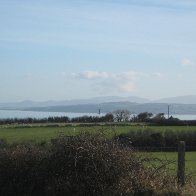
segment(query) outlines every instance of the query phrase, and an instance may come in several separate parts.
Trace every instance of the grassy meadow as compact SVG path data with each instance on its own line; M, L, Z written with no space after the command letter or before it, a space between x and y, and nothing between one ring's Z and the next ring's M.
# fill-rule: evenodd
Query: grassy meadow
M161 165L163 161L168 162L167 168L169 169L172 174L177 174L177 169L178 153L176 152L147 152L149 153L145 153L145 156L154 158L158 158L160 162ZM194 177L192 178L196 179L196 153L195 151L193 152L186 152L185 155L185 172L187 180L189 180L190 177Z
M18 125L8 125L0 126L0 139L6 140L9 143L18 143L31 141L37 143L44 142L48 142L52 139L57 137L61 135L69 136L73 136L85 131L89 131L90 133L97 132L102 132L109 137L117 135L124 133L128 133L132 131L145 132L150 130L156 132L164 132L168 133L173 132L196 132L196 127L192 126L174 126L176 127L171 126L165 127L167 126L158 126L160 127L154 126L138 125L120 126L108 126L104 125L100 126L89 126L89 124L86 126L78 126L82 124L72 124L68 126L62 123L58 124L54 124L48 123L50 124L40 124ZM173 163L169 165L169 168L175 172L177 167L177 152L150 152L149 155L155 157L159 158L163 160L173 161ZM188 174L196 172L196 152L186 152L186 168L187 166L186 173Z
M71 136L78 134L81 132L85 131L89 131L91 133L99 131L103 131L106 135L111 136L118 135L124 133L128 133L134 131L142 133L144 132L152 131L156 133L158 132L163 133L180 132L195 132L196 134L196 126L147 126L143 124L139 124L139 125L132 124L124 126L116 126L114 125L110 126L103 124L93 126L92 124L78 124L67 124L63 123L55 124L50 123L46 124L41 124L9 125L1 125L0 128L0 139L3 139L10 143L25 141L36 141L34 142L46 141L46 142L53 138L55 138L60 135Z
M73 126L69 127L61 126L54 127L50 126L30 126L29 124L29 127L25 126L24 127L12 126L4 126L0 127L0 139L4 139L5 140L9 143L22 142L26 141L43 142L41 141L47 142L54 138L58 137L59 135L72 136L73 136L80 133L84 131L88 131L93 132L101 130L105 131L105 130L109 128L101 127L81 127Z

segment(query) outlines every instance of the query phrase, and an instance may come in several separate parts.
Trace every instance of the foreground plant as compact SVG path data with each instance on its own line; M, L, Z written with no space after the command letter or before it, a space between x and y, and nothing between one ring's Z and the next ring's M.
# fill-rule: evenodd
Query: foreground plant
M0 191L0 195L49 195L53 196L76 195L76 196L109 195L176 195L180 194L175 178L168 174L166 163L156 164L148 157L144 157L139 153L135 152L132 148L121 145L117 141L106 139L103 133L93 135L85 133L78 136L70 137L66 137L62 136L52 141L49 146L27 145L20 145L13 147L4 148L0 150L0 186L3 187Z

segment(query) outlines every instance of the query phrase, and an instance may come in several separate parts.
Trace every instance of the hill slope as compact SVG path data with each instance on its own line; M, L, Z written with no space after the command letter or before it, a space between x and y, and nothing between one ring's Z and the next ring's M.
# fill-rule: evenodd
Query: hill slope
M128 110L132 113L137 114L143 112L149 112L155 114L159 113L163 113L167 114L168 110L168 104L162 103L151 103L141 104L129 102L109 102L111 103L91 104L72 105L66 106L60 106L40 107L35 107L23 108L20 110L27 111L38 111L59 112L67 112L88 113L98 113L99 109L101 110L101 113L105 113L112 112L119 109L124 109ZM173 104L171 105L170 106L170 114L196 114L196 104Z

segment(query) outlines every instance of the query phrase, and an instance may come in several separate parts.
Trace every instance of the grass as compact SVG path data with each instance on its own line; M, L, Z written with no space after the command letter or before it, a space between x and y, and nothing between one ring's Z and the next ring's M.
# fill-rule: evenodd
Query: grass
M32 141L36 142L49 141L53 138L55 138L59 135L62 134L67 136L76 135L84 131L90 131L91 133L101 131L106 133L106 136L112 136L110 135L125 133L133 131L139 131L152 130L156 132L164 132L168 133L172 131L175 132L181 131L192 132L192 131L196 132L196 127L192 126L162 126L159 127L155 126L135 125L125 126L104 126L106 125L101 126L83 127L78 124L73 124L68 126L64 123L65 124L40 124L18 125L12 125L0 126L0 139L5 139L9 143L13 143L17 142L18 143L26 141ZM162 164L166 160L173 163L168 165L169 170L170 168L171 174L177 174L177 152L152 152L148 153L144 153L149 157L154 157L164 161L157 162L154 164ZM196 152L186 152L186 170L187 180L191 174L196 180Z
M63 133L66 135L73 135L77 133L76 128L74 131L74 128L70 127L69 128L65 127L34 127L30 128L0 128L0 138L3 139L7 140L8 143L20 142L25 141L33 141L37 142L44 141L48 141L56 137L60 134Z
M160 127L154 126L136 125L124 126L104 126L106 125L98 126L88 127L79 126L79 124L71 124L71 126L66 126L69 124L62 123L60 124L40 124L18 125L8 125L0 126L0 138L3 139L7 140L8 144L9 143L24 141L33 140L37 142L42 141L48 141L53 138L54 138L60 134L64 133L63 134L68 136L77 134L81 132L82 131L87 131L94 132L102 130L102 131L107 133L107 135L111 135L131 132L132 131L139 131L152 130L156 132L166 132L168 133L172 131L178 132L182 131L191 132L193 131L196 132L196 127L192 126L158 126Z
M150 157L152 157L160 159L160 160L172 162L172 163L168 165L168 167L173 174L177 174L177 167L178 153L176 152L151 152L147 153L144 154L146 154ZM196 178L196 152L186 152L185 155L185 173L188 179L190 176L194 177L195 180Z
M177 127L167 126L169 127L161 126L160 127L154 126L142 126L144 125L136 126L106 126L82 127L77 124L73 124L72 126L65 126L68 124L62 123L60 124L41 124L19 125L12 125L0 126L0 139L4 139L9 143L13 143L17 142L18 143L26 141L42 142L43 141L47 142L61 134L68 136L76 135L84 131L96 132L101 130L103 132L108 133L105 135L111 136L117 134L126 133L132 131L136 131L153 130L157 132L184 131L188 132L191 131L196 131L196 127L192 126L181 126ZM191 173L196 171L196 152L186 152L186 158L187 174ZM173 161L177 161L177 153L173 152L153 152L152 155L157 157L157 158L170 160ZM176 163L170 166L171 169L176 169Z
M9 143L19 142L28 141L33 141L37 142L46 141L46 142L51 140L51 139L55 138L60 135L71 136L78 134L84 131L88 131L95 132L99 130L100 132L100 130L104 132L112 131L114 132L112 128L104 127L79 127L75 126L71 127L46 127L48 126L40 127L33 127L25 128L27 127L21 128L15 127L11 127L7 126L9 127L0 127L0 139L4 139L5 140Z
M108 140L103 133L94 134L84 133L71 138L61 137L51 142L51 145L33 145L29 143L25 144L15 145L8 146L0 149L0 195L5 195L9 196L14 195L34 195L38 196L45 195L60 195L91 196L132 195L138 196L143 195L181 195L181 189L178 189L176 178L163 167L158 167L151 165L147 168L144 164L151 164L132 149L126 147L121 145L115 140Z
M68 136L75 135L84 131L96 132L100 130L107 133L106 135L110 136L115 134L126 133L132 131L142 131L150 129L156 131L160 132L183 131L189 132L190 131L196 131L196 127L191 126L187 127L188 126L182 127L183 126L175 127L167 127L163 126L159 127L154 126L148 127L150 126L110 126L81 127L77 124L73 124L73 126L65 126L68 124L33 124L31 125L16 125L0 126L0 139L5 139L9 143L13 143L17 142L18 143L27 141L42 142L47 142L61 134ZM158 158L165 160L174 161L174 163L170 165L170 169L176 172L177 158L177 152L153 152L152 155ZM196 152L186 152L186 168L187 166L186 173L187 175L191 173L196 172ZM55 125L57 127L51 127Z

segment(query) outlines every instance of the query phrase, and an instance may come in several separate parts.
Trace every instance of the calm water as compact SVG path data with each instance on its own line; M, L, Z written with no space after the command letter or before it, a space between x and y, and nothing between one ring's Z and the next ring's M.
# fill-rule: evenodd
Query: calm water
M76 117L85 116L83 115L94 116L99 116L99 114L95 113L74 113L58 112L45 112L29 111L24 111L8 110L0 110L0 119L11 118L29 118L27 117L41 119L41 118L56 117L67 116L71 118Z
M27 117L34 118L39 118L37 119L44 118L57 116L59 117L63 116L67 116L71 118L76 117L85 116L83 115L94 116L99 116L99 114L97 113L76 113L58 112L45 112L29 111L25 111L7 110L0 110L0 119L11 118L29 118ZM182 120L196 120L196 115L171 115L174 117L178 118ZM105 114L100 114L103 115ZM166 117L167 119L167 114Z
M181 120L196 120L196 115L172 115L172 117L177 118ZM167 116L166 117L167 119Z

